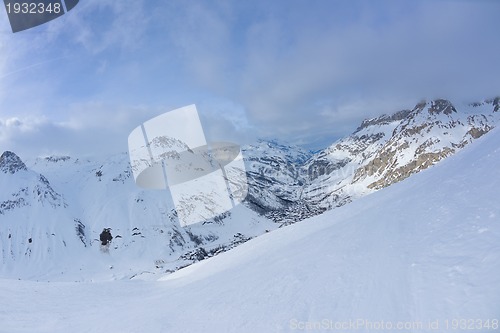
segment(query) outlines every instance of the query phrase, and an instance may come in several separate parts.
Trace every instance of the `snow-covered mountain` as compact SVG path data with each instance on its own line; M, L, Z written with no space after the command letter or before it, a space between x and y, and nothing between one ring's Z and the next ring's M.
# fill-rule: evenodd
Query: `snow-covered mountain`
M233 247L251 238L277 228L276 224L242 205L205 223L184 228L180 227L166 198L166 191L142 190L133 182L127 153L93 160L65 156L41 158L28 161L28 167L13 153L7 152L3 155L0 169L14 172L0 172L0 180L2 191L0 221L0 231L2 256L1 275L25 278L32 277L30 266L38 275L49 274L53 269L53 265L45 267L43 256L47 253L52 253L51 259L62 273L70 270L85 271L91 263L100 266L99 258L103 257L98 236L104 228L111 228L113 237L110 253L123 260L123 270L119 273L115 270L111 272L112 276L133 276L142 272L156 272L176 269ZM54 255L57 251L71 254L67 256ZM14 264L25 261L22 267ZM42 174L32 170L40 170Z
M319 152L313 153L272 141L262 141L242 148L250 190L245 203L204 223L181 228L177 222L166 191L144 190L137 187L133 180L128 154L120 154L113 156L84 158L57 156L22 160L11 152L5 152L0 159L0 231L2 262L0 273L4 276L27 278L37 274L54 274L54 265L59 273L71 271L81 272L81 279L89 278L85 273L91 265L102 267L105 275L117 278L172 271L219 253L286 224L293 223L345 204L410 176L453 154L492 129L500 118L500 102L498 98L480 103L457 106L446 100L438 100L420 103L412 109L364 121L354 133ZM120 264L109 270L98 239L103 228L111 228L114 237L109 255L119 258Z
M496 126L500 118L500 97L480 103L456 106L449 101L441 99L417 104L413 109L400 111L390 115L386 115L364 121L353 134L336 142L329 147L315 154L304 163L296 167L298 176L294 183L289 183L292 188L288 188L289 192L297 193L298 199L293 205L289 205L267 212L266 216L282 223L291 223L309 216L315 215L332 208L341 206L355 199L402 180L426 168L455 153Z
M275 141L268 141L260 140L256 144L247 146L243 148L244 157L247 170L249 186L249 192L246 201L250 208L264 214L276 210L281 210L289 207L293 207L296 202L300 200L301 192L296 190L299 189L306 183L301 172L301 167L313 154L297 146L289 146L281 144Z
M495 129L462 151L432 168L419 173L401 182L339 208L253 239L232 250L163 277L158 281L101 281L97 283L75 283L80 277L78 272L68 272L64 282L41 282L0 279L0 332L256 332L336 331L377 332L451 332L468 329L479 332L495 332L499 328L500 290L500 208L498 202L500 183L498 168L500 164L500 129ZM115 271L122 263L111 252L106 258Z
M27 168L25 164L12 152L6 151L0 157L0 182L1 186L0 199L0 230L1 272L8 274L15 271L22 266L30 266L32 276L38 274L44 269L52 269L57 262L71 253L77 253L82 246L82 240L78 238L78 228L85 228L74 220L68 210L68 205L64 197L53 188L46 177Z

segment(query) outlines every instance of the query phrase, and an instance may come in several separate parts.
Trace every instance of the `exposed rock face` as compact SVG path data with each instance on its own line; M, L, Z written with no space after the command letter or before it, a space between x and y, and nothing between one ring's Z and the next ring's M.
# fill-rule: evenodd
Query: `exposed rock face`
M404 119L413 111L409 110L403 110L390 115L383 115L379 117L367 120L364 120L361 125L356 131L357 132L367 127L375 125L386 125L395 121L399 121ZM425 101L424 104L422 105L425 105Z
M307 170L308 180L312 181L322 176L329 174L346 166L350 162L349 158L331 161L324 159L317 159L315 160L307 166Z
M396 128L392 136L375 155L373 159L368 161L355 172L352 184L368 179L374 180L366 185L368 189L379 189L390 185L426 168L455 153L457 149L463 148L469 142L480 137L493 128L494 120L484 115L475 115L457 114L456 108L448 100L438 100L428 103L419 103Z
M27 170L26 166L18 156L14 153L10 151L5 151L0 157L0 171L4 173L14 174L15 173L22 170L26 171Z
M353 134L338 141L329 147L311 156L307 161L293 165L271 156L265 158L277 164L267 163L274 172L267 171L268 179L264 182L261 178L263 174L257 177L255 173L250 173L249 177L259 188L267 188L268 193L293 193L301 195L281 195L283 202L274 201L274 206L269 205L263 209L266 215L276 221L287 224L347 203L358 197L400 181L439 162L491 130L499 120L497 111L500 99L497 98L457 109L450 101L442 99L418 103L412 110L405 110L363 121ZM283 177L290 173L279 170L293 170L293 177L284 177L279 187L267 186L276 182L276 175ZM262 191L260 196L255 196L251 199L256 203L269 197Z
M493 112L499 112L500 110L500 96L488 101L487 99L486 103L491 104L492 104L494 108Z
M7 178L0 197L0 216L9 212L27 206L38 205L52 207L66 207L63 197L53 189L48 180L42 175L29 170L21 159L14 153L8 151L3 153L0 159L0 170L5 174ZM26 172L19 177L17 177L20 171Z
M312 154L297 147L286 146L273 141L265 141L261 140L255 145L243 147L242 151L247 171L247 178L249 185L247 198L245 200L247 205L256 211L262 214L272 211L285 209L290 207L300 200L301 193L300 189L305 182L304 176L300 167Z
M432 101L430 106L429 109L429 114L439 114L441 113L447 115L451 115L452 113L456 113L457 111L450 101L442 99L437 99L439 100Z
M425 153L418 155L418 157L407 164L385 173L385 175L378 180L368 185L368 188L373 189L378 189L383 188L407 178L412 174L416 173L429 167L446 157L454 153L454 150L446 147L442 151L435 153ZM389 166L386 164L378 170L383 170ZM365 170L371 166L366 166L361 170ZM387 161L392 161L390 157ZM355 178L360 175L356 174Z

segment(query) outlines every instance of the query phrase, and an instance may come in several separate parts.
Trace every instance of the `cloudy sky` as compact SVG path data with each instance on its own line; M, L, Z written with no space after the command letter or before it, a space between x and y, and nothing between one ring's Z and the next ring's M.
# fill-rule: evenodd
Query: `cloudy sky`
M0 10L0 150L12 150L22 155L71 154L102 154L126 151L128 134L142 122L164 112L193 103L197 105L209 141L228 140L242 144L252 142L258 137L271 138L312 148L324 147L338 138L352 132L362 119L411 107L420 100L442 97L460 102L480 100L500 94L500 0L379 0L375 1L337 0L192 1L172 0L80 0L80 4L67 14L43 26L12 34L5 11Z

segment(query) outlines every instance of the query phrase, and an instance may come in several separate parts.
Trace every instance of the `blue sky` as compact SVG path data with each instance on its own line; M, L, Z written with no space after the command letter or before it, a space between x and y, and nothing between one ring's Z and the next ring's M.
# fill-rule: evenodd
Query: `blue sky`
M327 0L247 1L80 0L80 4L67 14L42 26L15 34L11 33L5 11L0 11L0 149L15 151L22 155L71 154L102 154L126 151L128 134L140 123L169 110L196 103L209 141L227 140L243 144L252 142L258 137L271 138L312 148L325 147L336 139L352 132L363 119L413 106L418 100L444 97L458 102L479 100L500 95L500 1L492 0L402 0L384 1Z

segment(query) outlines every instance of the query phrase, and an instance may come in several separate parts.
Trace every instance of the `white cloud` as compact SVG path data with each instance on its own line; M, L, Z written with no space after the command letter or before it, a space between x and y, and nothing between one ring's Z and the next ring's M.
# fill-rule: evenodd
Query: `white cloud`
M68 111L69 117L63 121L46 118L30 117L19 118L15 117L0 120L0 146L7 149L29 156L56 154L100 154L127 151L127 138L130 131L139 124L143 116L154 111L149 112L139 107L123 107L115 105L107 105L103 103L91 102L84 105L75 105ZM115 115L110 118L110 114Z
M411 107L420 99L440 97L462 100L475 100L500 94L500 67L497 60L500 49L498 37L500 3L493 1L319 1L315 2L273 1L236 2L214 1L196 1L184 2L89 0L79 4L73 11L35 33L0 37L0 46L6 53L0 53L0 118L5 119L15 117L28 124L25 118L46 119L32 126L37 130L23 132L23 138L11 143L29 150L44 149L89 150L88 147L117 151L124 150L128 130L157 114L188 104L197 103L208 136L242 143L257 136L276 137L292 142L322 145L354 130L363 118Z
M256 50L245 65L246 69L242 75L245 79L244 104L249 110L251 119L261 126L269 124L274 128L282 128L281 134L292 140L297 136L331 130L332 134L342 134L337 130L349 127L353 130L361 119L377 114L396 111L401 107L412 107L401 102L411 103L423 98L445 97L453 99L473 100L500 94L500 68L494 58L499 52L500 43L491 42L499 39L494 35L500 26L496 17L490 14L493 8L475 6L471 3L457 4L446 2L421 2L414 14L387 18L388 22L376 24L362 17L346 26L313 26L295 34L295 38L280 50L280 40L287 32L281 30L294 29L288 25L280 28L278 24L266 24L273 27L270 31L271 39L266 33L265 28L249 42L248 50ZM316 101L331 98L328 107L331 117L325 117L325 108L317 108Z

